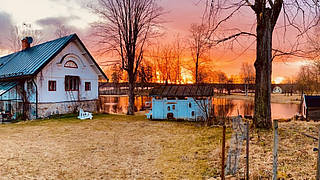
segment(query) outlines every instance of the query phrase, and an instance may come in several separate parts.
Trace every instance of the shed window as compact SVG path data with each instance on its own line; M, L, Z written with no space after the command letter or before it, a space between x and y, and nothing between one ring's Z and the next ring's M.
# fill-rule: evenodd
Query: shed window
M80 80L78 76L65 76L65 91L78 91L79 89L79 84Z
M175 110L175 105L174 106L173 104L172 109Z
M195 116L195 112L193 110L192 112L192 116Z
M56 91L56 81L48 81L48 91Z
M78 68L77 64L73 61L71 60L67 61L64 66L64 67L71 68Z
M167 107L168 111L170 111L170 106Z
M192 107L190 102L189 104L189 108L191 108Z
M91 91L91 82L85 82L85 91Z

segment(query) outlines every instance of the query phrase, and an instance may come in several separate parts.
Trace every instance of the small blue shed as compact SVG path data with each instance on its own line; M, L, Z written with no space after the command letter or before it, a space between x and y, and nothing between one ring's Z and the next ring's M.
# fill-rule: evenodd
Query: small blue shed
M193 121L200 121L205 119L211 114L212 106L213 88L209 86L201 85L168 85L166 86L161 86L153 88L149 94L152 98L152 108L150 112L146 114L148 119L157 119L161 120L166 119L175 119Z

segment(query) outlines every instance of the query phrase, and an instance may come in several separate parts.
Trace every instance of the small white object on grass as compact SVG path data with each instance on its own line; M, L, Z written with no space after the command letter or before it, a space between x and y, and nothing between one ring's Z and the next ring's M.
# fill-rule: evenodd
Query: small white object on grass
M82 120L87 119L92 119L93 117L92 113L88 112L84 112L83 109L81 109L79 110L79 114L78 118Z

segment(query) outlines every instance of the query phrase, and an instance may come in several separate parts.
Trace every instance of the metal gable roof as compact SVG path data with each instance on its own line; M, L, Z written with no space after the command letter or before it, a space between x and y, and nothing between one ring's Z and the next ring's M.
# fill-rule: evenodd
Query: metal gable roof
M11 77L13 77L33 75L40 69L49 61L59 53L68 43L72 38L74 34L67 36L51 41L46 42L18 52L0 58L0 79Z
M29 48L0 58L0 79L13 78L15 77L35 75L46 65L59 53L60 53L63 48L66 47L71 40L75 39L79 40L80 44L82 45L89 55L93 60L95 64L103 76L107 79L107 77L95 61L76 34L71 35L67 36L54 40L43 43Z
M1 96L8 91L17 85L17 82L12 81L14 82L10 82L6 81L8 82L0 82L0 96Z
M171 97L209 97L214 95L214 92L212 87L211 86L201 85L166 85L162 86L155 87L150 91L149 95L152 96Z

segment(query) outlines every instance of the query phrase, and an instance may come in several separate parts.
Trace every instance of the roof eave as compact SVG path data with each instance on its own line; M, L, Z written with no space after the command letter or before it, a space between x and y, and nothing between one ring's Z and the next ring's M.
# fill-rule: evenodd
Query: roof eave
M29 79L35 77L32 75L24 75L22 76L16 76L10 77L0 78L0 82L7 81L11 81L15 80L20 81L25 79Z

